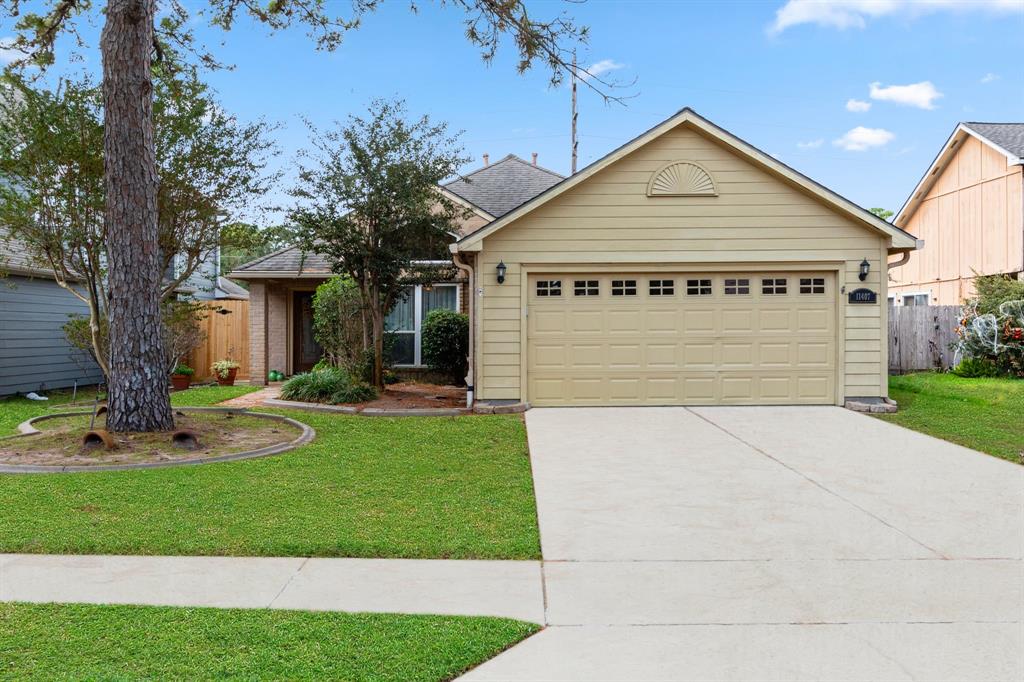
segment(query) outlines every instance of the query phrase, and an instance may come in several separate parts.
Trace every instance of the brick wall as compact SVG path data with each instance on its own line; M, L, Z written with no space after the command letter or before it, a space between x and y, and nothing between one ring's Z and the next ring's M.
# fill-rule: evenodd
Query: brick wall
M267 371L274 370L286 373L290 370L288 361L290 346L288 342L288 290L280 285L269 285L267 291L267 311L266 315L267 343Z
M249 315L250 337L249 351L250 383L260 385L265 385L268 371L265 354L266 345L265 340L265 327L266 315L264 301L266 285L258 281L252 281L250 285L250 298Z

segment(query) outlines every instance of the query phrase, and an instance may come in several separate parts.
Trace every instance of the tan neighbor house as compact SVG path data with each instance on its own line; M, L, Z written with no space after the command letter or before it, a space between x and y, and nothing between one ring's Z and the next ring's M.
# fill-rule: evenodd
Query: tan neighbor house
M924 249L906 264L891 270L890 303L896 305L958 305L973 294L972 282L975 275L1007 274L1024 277L1024 123L984 123L966 122L959 124L895 218L894 224L924 241Z
M845 398L887 396L887 265L889 257L916 249L915 238L819 185L686 108L674 116L533 199L462 238L452 248L457 263L472 273L472 377L477 399L493 403L520 401L536 405L841 404Z

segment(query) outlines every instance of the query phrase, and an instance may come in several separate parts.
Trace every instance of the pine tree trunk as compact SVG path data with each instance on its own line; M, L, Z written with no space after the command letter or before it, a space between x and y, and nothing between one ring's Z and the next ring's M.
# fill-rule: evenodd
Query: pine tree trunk
M161 340L160 289L161 276L157 238L157 177L152 110L151 52L153 48L155 0L108 0L101 42L103 69L104 137L106 206L105 223L108 253L110 358L107 429L118 432L170 430L173 426Z

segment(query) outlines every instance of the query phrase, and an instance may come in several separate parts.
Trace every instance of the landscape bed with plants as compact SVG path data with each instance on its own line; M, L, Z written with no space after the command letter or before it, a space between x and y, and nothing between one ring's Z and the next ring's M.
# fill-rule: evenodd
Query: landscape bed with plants
M319 286L313 299L314 337L324 350L324 357L311 371L294 376L282 386L281 395L284 400L339 405L371 404L375 406L432 407L464 407L464 392L455 387L463 384L467 369L469 321L465 314L441 309L429 311L422 328L422 353L424 361L435 376L447 378L447 385L402 383L389 366L392 337L384 337L383 388L373 387L375 352L366 345L367 334L364 329L362 302L355 284L349 277L337 276Z
M1024 464L1024 282L1006 276L996 275L975 278L976 296L966 302L955 349L961 360L950 372L924 372L890 377L890 395L899 405L899 412L888 415L875 415L882 419L1020 464Z

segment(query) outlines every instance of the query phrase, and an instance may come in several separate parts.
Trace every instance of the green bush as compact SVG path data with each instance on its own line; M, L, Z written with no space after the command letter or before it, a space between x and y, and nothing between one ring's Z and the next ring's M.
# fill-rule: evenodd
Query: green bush
M1004 374L996 364L996 363L989 359L977 357L969 357L963 359L956 367L951 370L953 374L961 377L968 378L998 377Z
M183 363L179 363L172 371L172 375L192 376L195 374L195 370L187 365Z
M282 386L281 397L287 400L333 404L366 402L377 398L377 392L368 385L354 381L347 371L339 368L327 368L312 371L294 376Z
M967 303L975 305L978 315L991 314L1000 315L999 308L1001 304L1011 301L1024 299L1024 281L1005 275L976 276L974 283L976 296Z
M462 384L467 371L469 328L468 319L466 315L450 310L436 309L428 314L422 328L421 348L423 361L433 370L446 375L456 384Z

